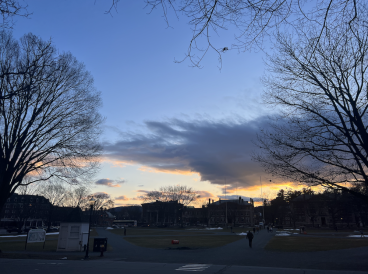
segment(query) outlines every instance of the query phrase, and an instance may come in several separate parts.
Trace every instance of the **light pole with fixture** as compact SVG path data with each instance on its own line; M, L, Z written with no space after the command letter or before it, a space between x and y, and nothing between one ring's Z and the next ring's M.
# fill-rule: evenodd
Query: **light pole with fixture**
M91 225L92 213L93 207L95 203L95 199L93 197L89 200L90 210L90 216L89 221L88 236L87 245L85 259L87 259L90 257L88 256L89 250L89 243L90 233Z

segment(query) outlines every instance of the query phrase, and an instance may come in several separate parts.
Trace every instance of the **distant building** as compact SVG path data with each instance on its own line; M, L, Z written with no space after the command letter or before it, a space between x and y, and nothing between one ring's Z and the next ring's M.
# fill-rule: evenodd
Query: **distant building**
M254 204L252 198L250 202L246 201L245 202L240 196L239 199L229 200L219 200L215 202L210 200L206 206L202 206L202 208L186 207L184 210L183 217L184 223L192 225L200 224L213 225L222 225L236 226L243 225L252 226L255 224L254 213Z
M248 202L239 197L239 199L229 200L223 200L219 199L217 202L209 203L208 206L208 221L209 225L227 225L225 224L236 226L240 225L253 226L254 224L254 203L252 199Z
M2 209L0 213L0 227L16 226L35 227L44 226L46 221L49 216L51 206L52 206L48 199L42 196L32 195L21 195L14 193L7 201Z
M181 223L184 206L176 201L170 201L166 202L156 201L157 202L146 203L142 204L142 223L146 223L154 224L169 225Z
M138 205L133 205L131 206L124 206L112 208L108 210L111 213L116 217L116 220L136 220L139 222L141 222L142 214L142 206Z
M283 222L284 225L296 226L329 227L359 226L359 219L355 213L352 204L347 201L344 201L344 196L332 194L318 194L312 195L304 194L293 199L290 204L288 210L284 210L286 213Z

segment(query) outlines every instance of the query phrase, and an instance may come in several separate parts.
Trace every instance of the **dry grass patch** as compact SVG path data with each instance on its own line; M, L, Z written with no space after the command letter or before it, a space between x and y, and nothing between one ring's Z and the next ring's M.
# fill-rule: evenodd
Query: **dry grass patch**
M164 249L171 248L189 248L193 249L202 248L211 248L223 246L225 245L244 238L244 236L231 235L217 236L204 235L202 236L197 236L193 237L189 236L167 237L139 237L125 238L125 240L131 243L141 247L152 248ZM174 240L179 240L179 244L172 244L171 241Z
M213 234L213 232L211 231L206 231L186 230L182 229L174 230L165 229L147 228L128 228L127 231L127 236L154 235L162 236L163 235L192 235ZM108 230L111 232L118 235L124 235L124 229L114 229L112 230Z
M323 251L343 249L362 247L368 246L368 238L333 238L311 237L306 237L280 236L272 238L270 242L266 245L265 249L274 251L297 252L302 252Z

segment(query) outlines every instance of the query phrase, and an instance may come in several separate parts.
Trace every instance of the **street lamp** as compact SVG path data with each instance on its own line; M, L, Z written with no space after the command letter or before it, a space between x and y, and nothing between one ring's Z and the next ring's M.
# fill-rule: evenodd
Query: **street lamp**
M90 210L89 227L88 232L88 236L86 252L85 259L88 259L89 258L88 254L89 250L89 244L90 232L91 222L93 206L94 206L96 200L93 197L89 200Z

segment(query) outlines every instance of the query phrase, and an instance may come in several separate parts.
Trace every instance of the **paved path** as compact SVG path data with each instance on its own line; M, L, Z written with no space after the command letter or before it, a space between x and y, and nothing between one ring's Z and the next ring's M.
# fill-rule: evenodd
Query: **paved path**
M90 273L88 274L107 273L152 274L166 274L192 272L200 272L204 274L242 274L246 273L255 274L367 274L368 272L341 271L302 269L265 267L212 264L194 264L172 263L147 263L143 262L137 263L133 262L111 261L53 261L31 260L10 260L0 259L1 274L21 274L26 273L31 274L35 273L70 274Z
M253 242L253 248L250 249L245 238L221 247L209 249L185 250L167 250L144 248L136 246L124 240L122 236L117 235L105 229L98 229L97 231L100 237L108 237L108 243L112 246L113 251L105 253L107 257L134 262L186 263L207 264L240 265L284 268L283 267L295 268L331 270L355 270L359 271L368 270L368 247L350 249L314 252L287 252L267 251L264 248L267 243L275 234L263 230L255 235Z

